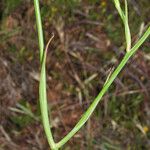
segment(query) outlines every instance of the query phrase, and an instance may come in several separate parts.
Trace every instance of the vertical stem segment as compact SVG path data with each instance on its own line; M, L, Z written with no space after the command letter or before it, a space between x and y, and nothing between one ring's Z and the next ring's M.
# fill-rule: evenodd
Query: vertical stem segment
M36 22L38 31L38 38L39 42L40 54L40 62L42 63L43 56L44 52L44 39L43 35L42 24L40 12L39 4L39 0L34 0L34 5L36 18Z
M39 45L40 51L40 58L41 68L41 72L39 88L39 97L40 105L42 120L46 136L48 140L48 142L52 150L57 150L56 146L55 148L55 143L52 134L49 121L48 109L47 102L46 83L46 66L45 68L46 60L46 50L44 53L44 40L42 26L41 16L40 11L39 4L39 0L34 0L34 4L36 17L36 20L38 32Z

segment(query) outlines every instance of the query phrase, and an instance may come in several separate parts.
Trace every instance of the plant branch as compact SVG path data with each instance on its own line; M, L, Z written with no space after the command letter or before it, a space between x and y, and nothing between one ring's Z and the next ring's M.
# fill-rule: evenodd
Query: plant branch
M44 39L43 35L42 24L39 5L39 0L34 0L34 4L36 17L36 20L38 32L39 45L40 51L40 55L41 71L40 77L39 90L39 96L40 106L42 118L42 120L45 132L49 144L52 149L53 150L57 150L57 148L55 148L55 143L53 138L49 121L48 109L47 102L46 85L46 70L45 66L46 62L46 56L48 48L49 45L53 37L53 35L48 42L44 53Z
M46 58L48 47L53 37L53 35L50 39L44 51L44 40L42 26L39 4L39 0L34 0L34 4L36 17L38 33L39 44L40 52L41 73L40 79L39 90L39 98L41 111L42 119L43 124L47 139L50 146L52 150L56 150L64 145L67 141L73 137L75 133L79 131L80 129L86 122L92 114L98 104L102 99L103 95L108 91L108 89L111 85L115 79L129 60L148 37L150 34L150 25L147 30L137 43L136 42L135 46L130 49L131 45L131 39L130 30L128 24L128 14L127 1L125 0L125 14L121 9L119 0L114 0L115 4L120 16L124 23L127 46L127 52L122 60L116 69L110 75L107 79L102 89L87 110L82 116L81 118L75 126L62 140L55 144L52 134L49 121L48 109L47 102L46 83Z
M112 74L111 76L102 89L98 95L94 100L87 110L83 115L79 121L76 125L62 140L56 144L56 147L59 148L63 146L72 136L74 136L75 133L79 131L82 126L84 125L91 115L100 101L101 101L103 96L108 90L108 89L120 72L126 64L131 56L133 56L133 55L143 43L148 37L150 34L150 27L148 27L147 31L145 33L141 38L129 52L125 54L124 58L123 59L115 70Z
M42 61L44 53L44 42L43 31L42 26L41 15L39 5L39 0L34 0L34 5L36 18L36 22L38 31L38 38L39 42L40 54L40 61L42 64Z

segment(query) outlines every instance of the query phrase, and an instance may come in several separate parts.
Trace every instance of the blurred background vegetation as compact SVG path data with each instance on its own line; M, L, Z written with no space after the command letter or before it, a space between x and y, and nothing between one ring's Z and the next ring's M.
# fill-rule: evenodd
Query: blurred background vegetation
M45 39L45 44L54 32L55 37L49 49L47 61L47 87L49 107L52 115L50 116L52 124L53 131L56 141L60 140L64 136L69 132L89 105L94 98L99 92L107 76L110 72L121 60L125 52L125 42L123 26L112 1L104 0L40 0ZM33 2L32 0L1 0L0 3L0 66L0 150L47 150L48 146L40 120L40 114L38 100L39 66L39 54ZM131 60L115 81L90 119L87 123L62 149L68 150L149 150L150 148L150 66L150 41L148 39ZM149 15L150 9L149 0L129 0L129 21L133 39L132 43L136 42L142 34L149 23Z

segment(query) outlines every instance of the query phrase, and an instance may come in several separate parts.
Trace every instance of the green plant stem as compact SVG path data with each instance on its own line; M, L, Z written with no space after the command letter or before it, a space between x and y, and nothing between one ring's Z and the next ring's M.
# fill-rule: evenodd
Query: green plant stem
M104 85L102 89L98 95L94 100L90 106L87 110L82 116L78 123L75 126L62 140L57 143L55 143L53 138L50 126L49 119L47 102L46 85L46 68L45 70L46 59L47 47L44 53L44 40L43 35L42 24L40 14L39 4L39 0L34 0L34 5L35 9L38 32L40 52L41 72L39 90L39 96L42 119L43 124L47 139L48 139L48 142L52 150L56 150L64 145L70 138L74 136L75 133L79 131L82 126L84 125L91 115L100 101L101 101L103 96L108 90L108 89L120 72L126 64L129 59L137 50L142 44L150 34L150 28L149 26L147 30L141 38L135 45L131 50L126 53L123 59ZM124 17L121 11L121 17ZM119 5L116 6L120 7ZM117 1L119 0L115 0Z
M42 24L40 12L39 4L39 0L34 0L34 5L36 18L36 22L38 31L38 38L39 42L40 54L40 62L42 63L43 56L44 52L44 39L43 35Z
M43 35L42 24L39 5L39 0L34 0L35 13L36 15L36 20L38 32L39 45L40 51L40 56L41 68L41 72L39 88L39 95L40 107L41 111L42 119L43 124L46 136L48 140L48 142L52 150L57 150L57 148L55 148L55 143L53 138L49 121L48 109L47 102L46 85L46 71L45 67L46 61L46 50L44 54L44 39Z
M125 34L126 44L126 50L127 52L131 50L131 36L128 20L128 7L127 0L123 0L125 1L125 12L123 11L120 4L120 0L114 0L114 3L117 10L123 22L125 30Z
M128 21L128 7L127 0L125 0L125 20L124 21L125 31L126 45L126 51L129 52L131 48L131 35Z
M46 57L47 49L44 54L42 65L41 72L40 80L39 91L39 96L41 112L43 125L44 127L45 133L47 137L48 142L52 150L57 150L52 134L50 125L49 120L48 110L47 101L46 85L46 71L45 67L46 61Z
M111 76L104 86L101 91L98 95L94 100L90 106L87 110L83 115L79 121L76 125L62 140L56 144L56 147L59 148L63 146L72 136L74 136L75 133L79 131L82 126L84 125L91 115L102 98L104 94L108 91L108 89L120 72L128 61L131 56L135 53L142 44L148 37L150 34L150 27L148 27L147 31L145 33L141 38L130 51L126 53L123 59L115 70L112 74Z

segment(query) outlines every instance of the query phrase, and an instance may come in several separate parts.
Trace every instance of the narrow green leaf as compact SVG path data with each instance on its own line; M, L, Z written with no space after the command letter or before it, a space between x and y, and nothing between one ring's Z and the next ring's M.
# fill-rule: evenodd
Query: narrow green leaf
M114 3L117 10L122 20L124 21L125 16L124 13L121 8L120 1L118 0L114 0Z
M40 82L39 87L39 96L40 104L42 119L43 124L44 128L49 144L51 147L51 148L56 150L55 145L55 144L52 134L50 125L49 120L48 110L47 101L46 83L46 59L48 47L53 37L52 37L49 41L47 45L44 53L43 60L41 68Z
M42 64L42 61L44 53L44 40L42 26L41 17L39 5L39 0L34 0L34 5L36 18L38 33L39 44L40 52L40 61Z
M52 134L49 121L48 109L47 102L46 84L46 71L45 67L46 61L46 57L48 46L51 40L51 38L49 41L46 47L45 53L44 50L44 40L42 26L41 16L40 11L39 4L39 0L34 0L35 13L36 15L36 20L38 32L39 45L40 51L40 55L41 71L39 87L39 97L40 105L42 120L46 136L49 144L52 149L53 150L57 150L57 148L55 148L55 143Z
M125 19L124 20L125 30L126 44L126 51L129 52L131 48L131 35L128 21L128 7L127 0L125 0Z
M121 9L120 2L119 0L114 0L114 3L117 10L123 22L125 30L125 34L126 44L126 51L129 52L131 48L131 36L128 20L128 5L127 0L125 0L125 14L124 11Z
M59 148L63 146L72 136L74 136L75 133L79 131L82 126L84 125L91 115L100 101L101 101L103 96L108 90L108 89L120 72L126 64L131 56L133 56L133 55L143 43L148 37L150 34L150 27L148 27L147 31L145 33L141 38L129 52L127 53L126 54L123 59L120 63L119 65L112 74L111 76L102 89L98 95L94 100L87 110L82 116L78 123L76 125L62 140L56 144L56 147Z

